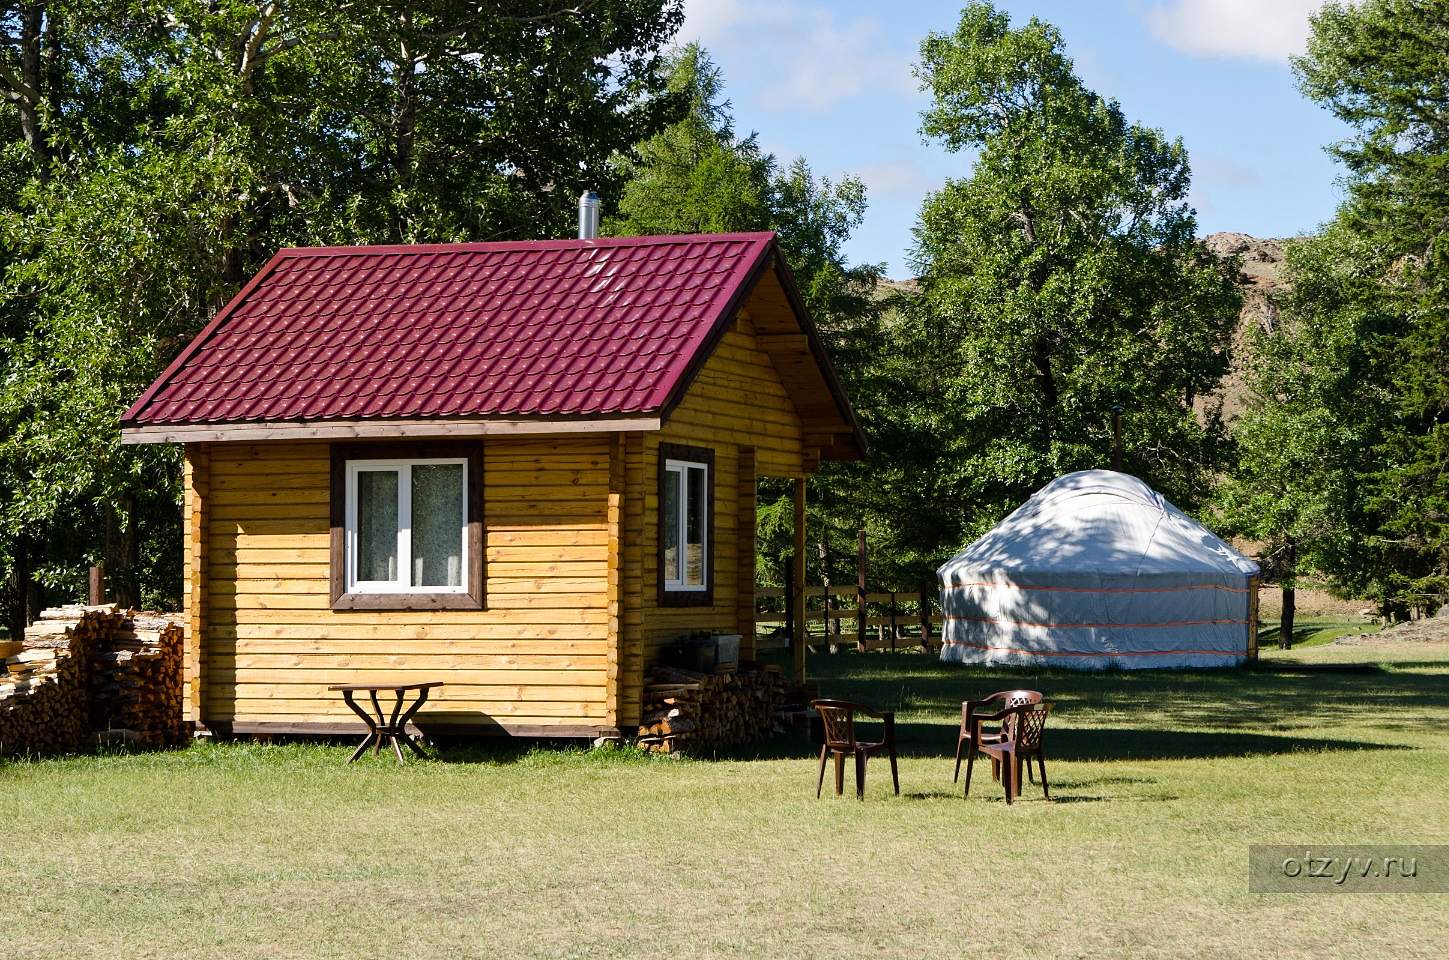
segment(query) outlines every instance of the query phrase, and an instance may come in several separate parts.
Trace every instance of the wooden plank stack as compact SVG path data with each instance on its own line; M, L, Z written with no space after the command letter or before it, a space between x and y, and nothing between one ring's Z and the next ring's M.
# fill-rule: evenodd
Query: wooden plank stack
M181 715L181 626L170 618L121 610L116 605L92 606L74 605L48 609L28 628L17 650L13 641L2 646L4 671L0 671L0 754L38 754L79 750L94 744L96 730L126 730L128 741L154 746L180 743L184 733Z
M759 741L783 729L777 715L785 697L787 684L781 673L773 667L730 673L709 674L658 665L650 670L644 686L644 713L637 744L650 752L666 753L734 746Z

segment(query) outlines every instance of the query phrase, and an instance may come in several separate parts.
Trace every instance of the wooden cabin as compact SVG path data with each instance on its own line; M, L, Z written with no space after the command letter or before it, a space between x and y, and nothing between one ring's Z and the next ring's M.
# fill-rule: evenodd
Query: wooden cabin
M471 244L288 249L274 256L143 394L122 418L125 443L183 443L187 717L200 728L240 734L351 732L357 723L329 684L403 679L444 681L418 720L465 730L541 736L608 736L638 723L644 671L672 639L698 629L743 635L742 657L753 654L755 505L759 476L794 478L797 541L803 530L804 480L823 459L861 459L866 443L771 233ZM797 543L794 580L803 587L803 548Z

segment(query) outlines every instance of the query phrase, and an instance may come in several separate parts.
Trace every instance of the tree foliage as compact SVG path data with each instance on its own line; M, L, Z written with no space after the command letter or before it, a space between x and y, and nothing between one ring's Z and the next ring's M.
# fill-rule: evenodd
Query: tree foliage
M33 573L49 587L74 593L85 565L107 552L124 599L175 604L178 585L176 452L120 447L117 417L180 347L274 250L295 244L518 239L566 235L580 188L615 183L613 158L673 119L678 105L665 92L659 61L682 16L677 0L633 0L339 4L313 2L8 0L0 4L0 461L0 566L6 577L10 624L19 621ZM151 557L169 557L170 568L147 566Z
M1449 283L1449 256L1444 239L1449 207L1449 14L1443 4L1409 0L1369 0L1360 4L1330 3L1314 17L1307 54L1295 62L1302 90L1349 125L1353 135L1330 149L1344 164L1347 199L1321 235L1294 244L1287 274L1293 288L1281 325L1261 340L1251 408L1237 430L1241 460L1231 499L1241 525L1277 546L1300 542L1307 550L1298 560L1348 594L1373 596L1390 615L1436 608L1449 593Z
M1110 464L1112 406L1123 407L1124 467L1188 508L1198 504L1224 462L1224 432L1215 410L1202 402L1226 372L1228 340L1240 305L1229 266L1214 258L1195 237L1196 219L1187 199L1191 173L1183 143L1126 119L1118 105L1083 86L1054 27L1034 19L1017 28L988 3L971 3L953 32L927 36L917 73L933 100L923 116L922 132L954 152L973 152L974 169L926 197L916 235L923 295L905 313L916 370L904 379L915 392L882 445L897 515L912 518L923 554L938 558L990 526L1042 484L1064 472Z

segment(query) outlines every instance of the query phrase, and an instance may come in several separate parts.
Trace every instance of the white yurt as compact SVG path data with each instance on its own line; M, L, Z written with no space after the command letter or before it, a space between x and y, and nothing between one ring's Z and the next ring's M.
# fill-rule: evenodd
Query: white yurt
M1230 666L1241 663L1256 646L1256 597L1258 565L1172 505L1140 479L1104 469L1066 474L1043 487L1006 519L938 569L945 624L941 657L945 661L1096 669Z

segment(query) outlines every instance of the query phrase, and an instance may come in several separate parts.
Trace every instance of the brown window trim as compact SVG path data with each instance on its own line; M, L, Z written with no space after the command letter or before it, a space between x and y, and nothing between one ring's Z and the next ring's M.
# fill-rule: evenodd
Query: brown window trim
M483 566L484 546L483 525L483 446L481 441L428 441L331 444L330 507L330 600L332 610L416 611L437 610L481 610L485 604ZM421 459L426 458L466 458L469 479L466 504L468 548L467 592L442 594L350 594L346 592L345 535L346 462L357 459Z
M658 497L655 520L657 549L658 602L660 606L679 607L712 606L714 602L715 557L715 490L716 484L715 451L710 448L668 443L660 443L657 455ZM666 461L671 459L705 463L707 468L706 537L705 566L705 589L701 591L667 590L666 585L662 514L666 476Z

